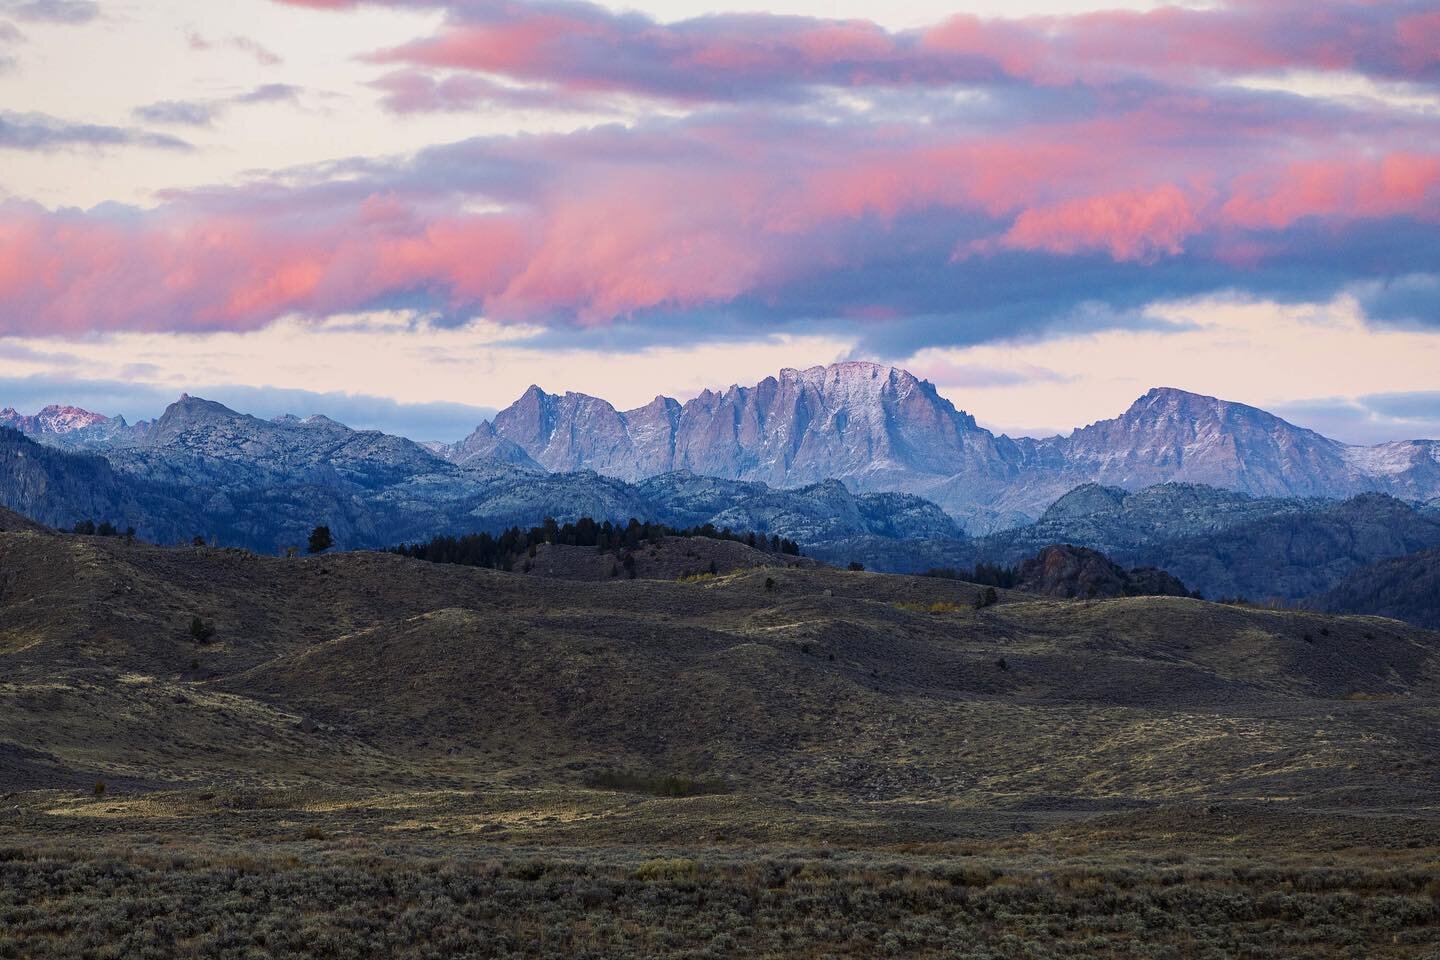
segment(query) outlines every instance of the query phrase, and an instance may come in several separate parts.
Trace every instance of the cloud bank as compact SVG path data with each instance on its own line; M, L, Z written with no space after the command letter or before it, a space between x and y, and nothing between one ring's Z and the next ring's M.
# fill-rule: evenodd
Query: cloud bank
M1211 7L1003 20L959 16L920 30L890 32L873 23L761 14L710 16L673 23L578 2L392 0L368 5L443 12L434 34L366 53L382 103L396 113L504 108L599 113L619 103L640 119L559 133L478 137L413 153L261 174L245 185L169 191L150 209L55 210L15 200L0 206L0 333L259 329L280 319L407 306L459 323L475 316L639 345L782 330L856 335L866 351L886 356L1080 326L1145 327L1148 302L1232 291L1283 301L1323 301L1348 291L1382 324L1432 325L1440 255L1440 112L1398 108L1381 101L1256 88L1249 80L1301 71L1406 84L1420 96L1440 97L1440 35L1432 5L1236 0ZM66 131L12 120L11 140L38 149L108 138L179 148L174 138L117 128ZM239 101L169 100L139 109L144 122L202 126ZM346 16L361 0L276 0Z

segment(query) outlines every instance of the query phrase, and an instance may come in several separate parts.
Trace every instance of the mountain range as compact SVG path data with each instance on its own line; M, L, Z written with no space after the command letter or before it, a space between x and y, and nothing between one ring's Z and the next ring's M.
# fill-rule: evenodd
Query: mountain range
M899 369L859 361L802 370L788 369L751 387L732 386L722 393L707 391L683 404L664 396L634 410L620 411L599 398L577 393L553 395L535 386L464 441L440 450L449 459L462 463L478 457L533 463L555 472L586 470L631 481L678 470L792 488L834 477L857 491L901 491L933 500L977 534L1034 520L1063 493L1088 481L1132 489L1173 481L1200 483L1259 496L1347 497L1370 490L1420 500L1440 495L1440 443L1423 439L1361 448L1338 442L1252 407L1167 388L1151 389L1120 416L1047 439L998 437L938 393L933 385Z
M156 420L113 432L102 441L82 436L107 425L93 423L42 443L12 428L0 427L0 505L61 529L86 518L134 527L141 539L162 543L202 539L274 554L302 542L313 525L328 524L341 548L377 548L447 533L534 526L549 515L565 522L586 516L623 522L635 516L679 527L712 524L810 543L862 535L908 538L962 535L956 523L934 504L907 494L857 494L833 479L794 490L775 490L766 485L674 473L633 484L591 472L550 473L536 467L488 459L456 464L414 441L371 431L356 431L323 417L262 420L199 398L183 397Z
M1108 558L1130 566L1162 569L1208 598L1243 598L1258 602L1319 603L1321 595L1377 564L1404 557L1433 557L1440 546L1440 504L1417 504L1379 493L1360 494L1348 499L1257 497L1198 484L1166 483L1132 491L1095 484L1081 485L1058 499L1037 522L976 538L932 538L909 540L862 535L807 546L807 555L833 564L862 563L869 569L906 574L938 569L963 570L978 564L1015 568L1055 543L1101 551ZM1363 591L1350 589L1323 608L1335 611L1369 612L1371 608L1351 602Z
M1250 406L1168 388L1151 389L1120 416L1045 439L995 435L938 393L933 385L897 368L862 362L846 362L804 370L788 369L753 386L703 392L685 404L664 396L634 410L620 411L606 401L580 393L550 394L535 386L459 443L423 445L366 431L352 431L324 417L241 418L219 405L184 397L158 420L129 424L72 407L51 407L30 418L6 409L0 423L53 445L84 448L134 461L199 454L232 464L293 472L302 465L319 480L393 474L434 473L433 461L490 472L515 468L558 475L586 472L631 483L678 472L789 489L837 479L856 492L897 492L918 495L939 505L974 535L1035 522L1054 501L1077 486L1093 483L1133 490L1170 482L1196 483L1256 496L1345 498L1373 490L1413 501L1440 497L1440 441L1416 440L1361 447L1341 443Z
M535 387L457 444L425 444L375 431L355 430L324 416L256 418L202 398L183 396L155 420L132 423L70 406L50 406L31 416L0 411L0 504L53 527L105 520L155 543L205 540L274 554L304 542L313 525L328 524L341 548L380 548L444 534L534 526L544 518L648 519L681 528L706 525L795 539L817 560L890 572L1020 564L1054 543L1099 551L1120 565L1164 570L1207 597L1244 597L1358 610L1347 576L1367 582L1369 566L1440 547L1440 465L1434 440L1350 447L1254 408L1170 389L1152 389L1121 416L1044 440L995 436L939 395L933 386L893 367L846 363L799 371L681 403L665 398L624 413L585 394L550 395ZM1396 568L1376 572L1392 595L1417 579Z

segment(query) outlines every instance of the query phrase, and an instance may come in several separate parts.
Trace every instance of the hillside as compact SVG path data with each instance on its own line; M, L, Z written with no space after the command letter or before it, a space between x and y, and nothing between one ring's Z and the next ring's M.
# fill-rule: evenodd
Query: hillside
M1355 571L1331 589L1313 599L1310 605L1319 610L1369 614L1393 618L1432 629L1440 629L1440 550L1432 549L1380 561Z
M593 581L632 579L671 581L690 576L723 575L754 568L815 568L819 563L811 559L761 551L738 542L702 537L666 536L657 543L646 544L632 552L598 550L594 547L543 544L514 568L519 573L566 580ZM627 555L634 559L627 564Z
M1099 551L1122 565L1159 567L1210 598L1232 597L1293 602L1325 592L1355 571L1375 562L1440 545L1440 517L1385 494L1363 494L1342 502L1313 498L1258 498L1195 484L1165 484L1134 491L1091 484L1079 487L1057 500L1036 523L971 541L942 540L916 545L885 541L836 542L814 546L807 552L824 560L855 552L873 568L920 572L928 566L966 567L981 562L1010 566L1021 562L1053 543L1069 543Z
M1436 692L1436 636L1394 624L1225 607L1185 599L1137 598L1079 604L1004 594L997 608L972 610L979 588L964 583L789 567L743 569L691 582L615 578L591 584L438 565L367 553L290 561L210 548L160 549L116 540L1 533L0 650L9 684L0 691L0 743L58 775L120 777L160 785L239 776L249 781L352 783L576 782L577 771L615 766L680 771L823 797L887 796L1006 806L1011 796L1055 796L1083 805L1201 797L1363 793L1397 804L1426 789L1359 747L1383 735L1386 755L1429 771L1431 742L1406 733ZM1238 725L1254 732L1245 739L1220 738L1199 757L1164 748ZM196 615L215 627L212 641L196 644L187 627ZM1140 729L1146 730L1144 756L1117 747ZM1070 730L1085 731L1080 751L1058 749ZM1355 707L1345 698L1362 694L1388 706ZM1316 740L1312 720L1323 713L1329 734ZM962 743L947 733L959 724L969 731Z
M159 548L117 539L4 531L0 536L0 915L11 918L0 945L14 955L92 956L108 946L163 956L204 956L237 937L236 910L272 956L387 955L693 956L695 942L779 957L885 955L907 944L935 956L963 943L1003 952L1016 936L1043 939L1063 955L1091 955L1106 924L1150 932L1113 955L1160 960L1204 942L1233 955L1422 958L1439 943L1440 918L1428 893L1440 832L1430 812L1440 762L1433 735L1440 696L1440 637L1393 621L1221 606L1178 597L1059 601L1000 590L997 605L975 609L981 588L961 582L770 565L687 579L583 579L596 550L538 550L534 561L574 580L427 563L374 552L282 560L222 548ZM649 574L667 576L688 549L731 551L742 544L664 542Z
M16 532L47 533L51 532L49 528L11 510L0 508L0 532Z
M1017 569L1016 590L1054 597L1090 599L1136 596L1161 596L1188 597L1191 593L1183 583L1166 572L1155 568L1136 568L1127 570L1097 551L1070 545L1050 545L1032 558L1026 560Z

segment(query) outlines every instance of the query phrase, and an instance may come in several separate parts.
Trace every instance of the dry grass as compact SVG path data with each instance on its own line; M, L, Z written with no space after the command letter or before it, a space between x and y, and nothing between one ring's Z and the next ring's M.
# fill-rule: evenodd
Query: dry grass
M357 554L287 562L223 550L162 550L117 542L0 533L0 957L707 957L1435 957L1435 875L1440 838L1433 816L1440 692L1437 636L1396 623L1152 598L1076 603L1003 594L1000 605L977 611L975 584L794 567L731 570L718 577L570 582ZM215 625L213 642L197 646L187 628L196 615Z
M726 957L748 955L783 958L892 956L1010 958L1348 957L1424 958L1440 947L1440 912L1433 894L1433 873L1414 860L1380 867L1355 855L1267 865L1213 850L1130 859L1094 856L1048 859L984 844L963 857L817 851L708 851L647 857L623 851L480 850L451 855L311 843L308 848L247 853L172 845L161 849L0 846L0 958L143 957L339 958L344 957Z

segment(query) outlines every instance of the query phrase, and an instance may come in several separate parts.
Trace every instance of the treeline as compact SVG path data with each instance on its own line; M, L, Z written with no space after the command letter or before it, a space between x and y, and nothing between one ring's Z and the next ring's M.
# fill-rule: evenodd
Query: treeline
M658 544L663 537L699 537L743 543L755 549L776 554L800 556L802 551L794 540L754 533L735 533L728 528L718 529L712 524L682 529L632 518L627 524L621 525L608 521L598 522L588 517L563 525L548 517L542 525L525 530L513 527L499 534L475 533L459 536L439 536L425 543L399 545L391 548L392 553L424 561L510 570L519 558L526 556L543 543L595 548L601 552L625 553L634 551L644 544Z
M1018 585L1020 578L1018 568L984 563L979 563L972 569L936 568L925 571L922 576L936 578L958 580L988 586L1009 589Z
M78 535L106 537L122 537L133 540L136 534L134 527L128 527L122 530L109 521L104 521L98 524L92 519L85 519L74 524L71 532Z

